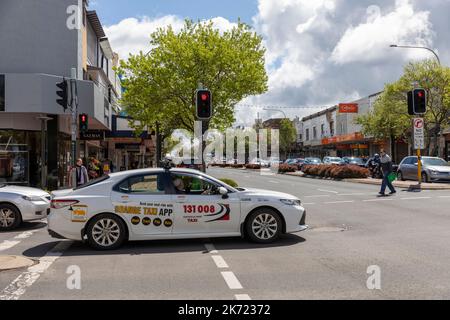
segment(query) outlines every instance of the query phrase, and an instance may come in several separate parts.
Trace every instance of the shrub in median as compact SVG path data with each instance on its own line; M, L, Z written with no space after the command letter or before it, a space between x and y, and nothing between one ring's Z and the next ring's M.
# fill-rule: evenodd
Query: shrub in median
M247 164L246 163L245 168L250 169L261 169L261 165L257 164Z
M368 178L370 173L368 169L364 168L354 165L317 165L313 166L309 165L308 166L304 166L303 171L306 175L316 176L320 177L337 179L360 178Z
M278 170L281 173L289 172L293 172L297 171L297 167L292 165L284 164L280 164Z

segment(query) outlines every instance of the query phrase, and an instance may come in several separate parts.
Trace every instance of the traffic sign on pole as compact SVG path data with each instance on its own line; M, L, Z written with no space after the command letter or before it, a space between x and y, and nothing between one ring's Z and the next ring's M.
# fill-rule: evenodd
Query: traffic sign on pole
M424 119L422 118L414 118L413 121L414 142L414 149L418 150L425 149L424 140Z

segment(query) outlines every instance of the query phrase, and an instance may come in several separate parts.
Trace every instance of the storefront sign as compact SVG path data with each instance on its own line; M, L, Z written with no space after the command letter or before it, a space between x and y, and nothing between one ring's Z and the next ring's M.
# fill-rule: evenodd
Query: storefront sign
M356 133L343 135L327 138L322 139L322 145L333 144L344 142L347 142L364 140L364 135L358 132Z
M358 113L358 104L354 103L343 103L339 104L339 113Z
M80 132L80 139L83 140L104 140L104 132L102 131L87 131L85 132Z

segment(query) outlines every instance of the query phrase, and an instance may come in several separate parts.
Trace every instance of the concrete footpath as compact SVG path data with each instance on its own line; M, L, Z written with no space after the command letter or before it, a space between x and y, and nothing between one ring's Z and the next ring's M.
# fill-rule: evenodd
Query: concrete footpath
M438 182L434 183L421 183L421 189L426 190L450 190L450 183L441 183ZM350 179L334 180L335 181L339 181L355 183L375 185L381 185L382 181L381 179L364 178L360 179ZM410 189L417 185L417 181L403 181L395 180L393 183L394 187ZM296 176L306 178L322 180L332 180L332 179L323 178L311 176L306 176L301 172L293 172L289 173L285 173L285 175Z

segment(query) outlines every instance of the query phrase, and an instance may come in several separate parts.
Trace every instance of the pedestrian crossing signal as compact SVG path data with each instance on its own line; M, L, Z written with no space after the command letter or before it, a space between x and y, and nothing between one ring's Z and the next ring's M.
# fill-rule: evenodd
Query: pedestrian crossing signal
M80 132L86 132L88 129L88 115L86 114L81 114L79 117L79 126Z

